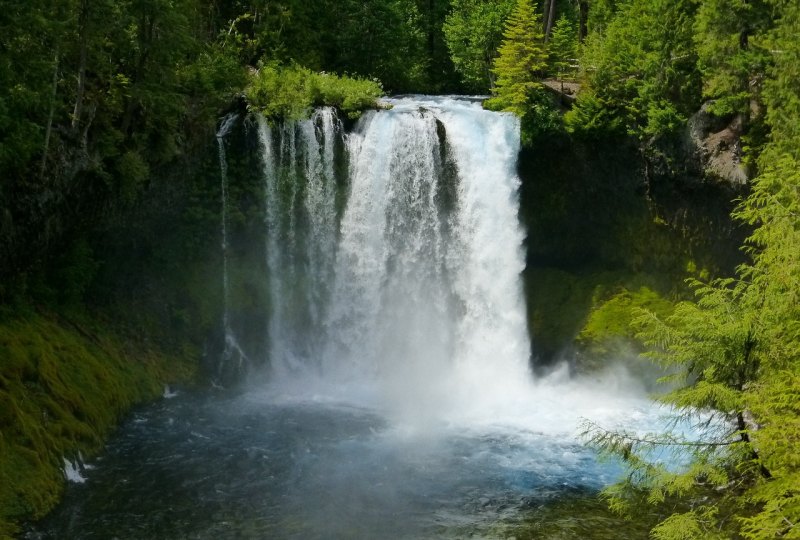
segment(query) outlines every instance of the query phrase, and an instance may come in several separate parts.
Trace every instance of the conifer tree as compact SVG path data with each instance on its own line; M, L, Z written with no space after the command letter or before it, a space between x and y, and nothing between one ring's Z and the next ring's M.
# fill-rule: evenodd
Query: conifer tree
M514 5L514 0L499 0L495 2L486 2L479 0L453 0L450 11L443 26L444 35L454 66L468 89L479 92L487 92L494 84L495 77L491 70L493 62L502 39L503 21L507 19Z
M577 31L572 21L563 14L558 20L553 28L548 47L550 69L556 76L559 80L563 80L564 76L572 70L572 65L577 55L578 41Z
M568 130L585 136L594 131L612 131L621 123L629 133L645 140L676 133L684 127L687 119L698 110L701 103L701 82L694 39L694 16L698 4L693 0L628 0L617 3L611 19L596 25L603 27L602 33L590 33L583 45L581 61L585 76L582 86L583 95L565 117Z
M703 73L703 95L711 100L711 111L720 115L735 113L750 114L751 99L758 98L762 81L760 77L770 59L762 39L764 31L770 26L770 6L763 0L754 0L746 2L739 0L703 0L699 5L695 20L695 40L698 50L699 66Z
M542 86L538 81L540 72L546 67L547 54L544 46L541 20L530 0L518 0L516 5L506 24L503 42L499 49L499 56L495 59L493 71L497 77L496 85L493 89L494 97L486 102L490 109L512 112L518 115L523 116L532 91Z

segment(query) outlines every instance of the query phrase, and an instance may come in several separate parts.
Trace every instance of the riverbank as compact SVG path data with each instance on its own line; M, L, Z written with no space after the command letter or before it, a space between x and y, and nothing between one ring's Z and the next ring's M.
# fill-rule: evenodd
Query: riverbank
M111 327L111 323L81 313L67 314L28 307L0 312L0 356L4 362L0 374L0 538L7 538L19 531L18 522L43 516L57 504L65 487L64 459L74 462L88 458L102 450L106 438L126 412L136 404L153 400L163 394L165 385L191 382L196 372L198 351L191 348L170 351L140 336Z

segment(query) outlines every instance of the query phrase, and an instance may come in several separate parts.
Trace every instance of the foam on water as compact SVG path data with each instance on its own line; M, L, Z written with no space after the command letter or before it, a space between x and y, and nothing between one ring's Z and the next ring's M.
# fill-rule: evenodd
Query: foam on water
M65 478L70 482L77 483L84 483L86 480L81 471L81 467L80 460L71 461L65 458L63 460L64 465L63 470Z

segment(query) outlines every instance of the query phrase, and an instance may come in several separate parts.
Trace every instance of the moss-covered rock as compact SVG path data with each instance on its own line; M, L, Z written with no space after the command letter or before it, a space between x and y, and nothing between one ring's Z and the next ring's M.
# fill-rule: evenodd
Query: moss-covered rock
M40 518L57 503L64 486L63 460L90 456L100 450L105 437L123 414L135 404L161 395L164 384L190 380L194 372L196 352L189 349L168 354L122 337L86 317L68 318L50 313L29 312L24 315L0 313L0 444L0 538L14 535L19 520Z

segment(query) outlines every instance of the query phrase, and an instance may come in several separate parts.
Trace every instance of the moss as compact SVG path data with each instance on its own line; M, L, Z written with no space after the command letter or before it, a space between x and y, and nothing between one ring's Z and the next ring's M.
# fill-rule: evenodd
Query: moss
M532 338L534 353L540 360L546 362L555 357L573 341L579 331L589 309L593 280L555 268L528 268L525 273L525 280L528 312L529 332Z
M80 453L87 458L100 450L105 437L125 412L134 404L159 396L165 383L189 380L193 373L195 351L189 350L168 355L121 338L88 318L77 320L44 313L30 313L16 317L4 316L0 323L0 356L3 360L3 368L0 372L0 538L14 534L20 520L40 518L56 504L64 487L63 457L73 458Z
M676 280L667 275L636 273L624 270L582 269L571 271L550 267L530 267L525 272L530 330L537 348L553 349L562 348L575 341L592 319L594 312L615 296L628 291L637 291L637 302L641 303L652 295L659 298L663 296L671 297L679 293L674 288ZM599 325L610 323L599 320L592 326L599 332ZM623 323L616 321L615 328Z
M621 270L583 269L572 271L549 267L530 267L525 273L529 328L535 353L541 364L545 365L564 356L568 357L578 371L590 371L607 365L609 361L637 357L638 347L630 327L633 308L643 307L664 315L670 310L674 301L689 293L675 275L658 273L650 274Z

